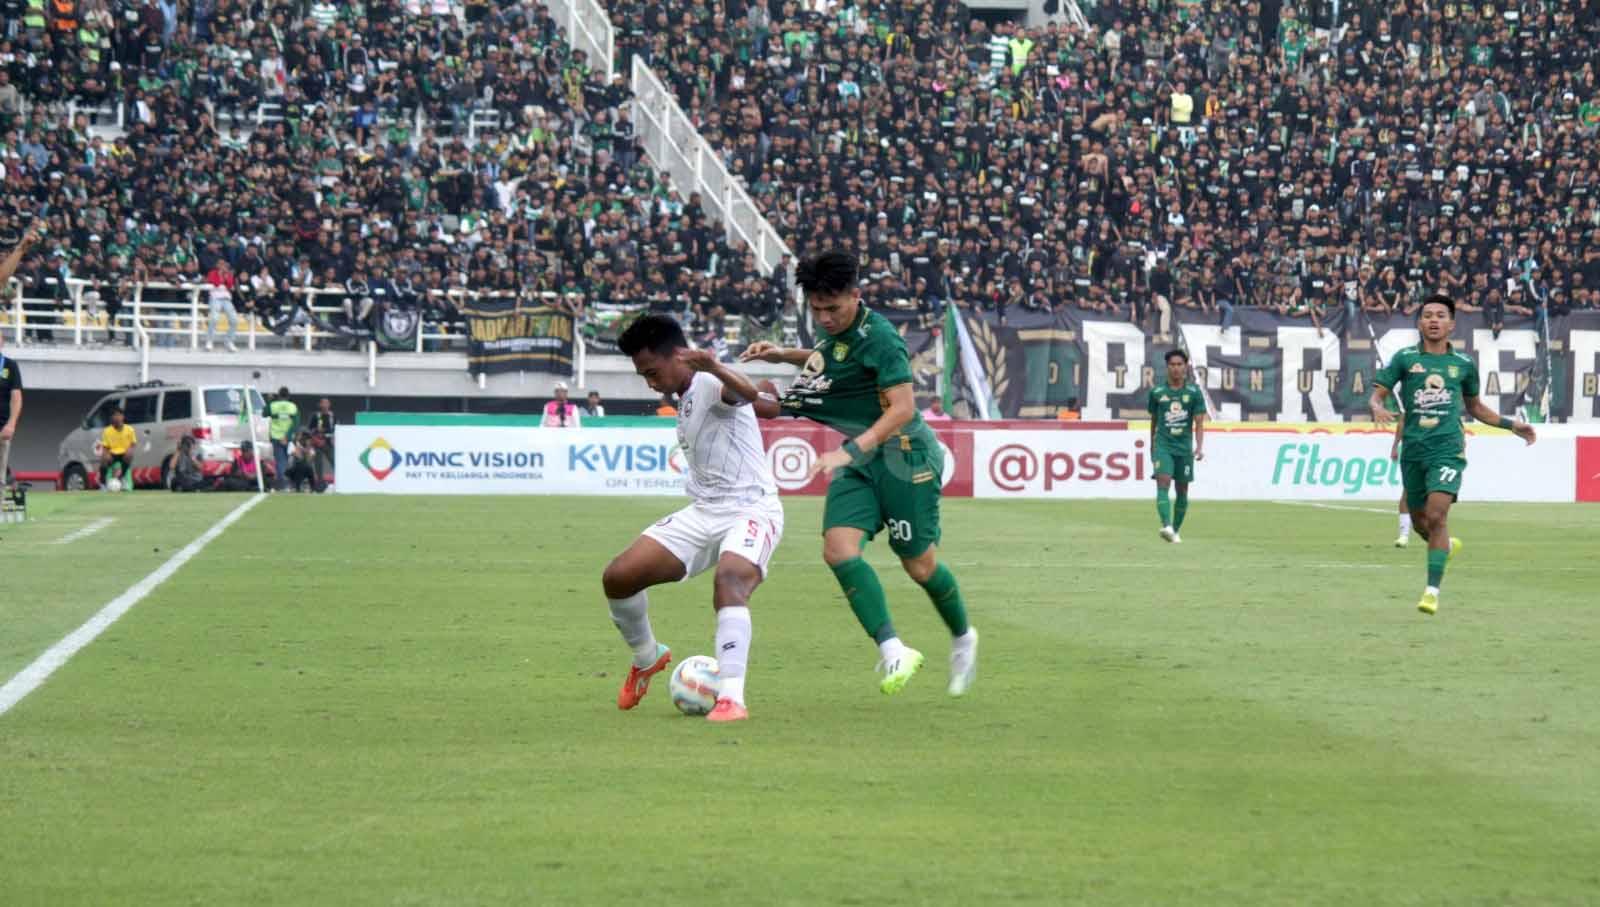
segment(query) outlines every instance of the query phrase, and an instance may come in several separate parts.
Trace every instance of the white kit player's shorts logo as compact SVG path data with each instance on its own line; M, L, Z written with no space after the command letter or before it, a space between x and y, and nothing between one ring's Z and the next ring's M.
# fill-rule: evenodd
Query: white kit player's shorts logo
M773 441L767 452L770 467L777 485L782 490L798 490L809 484L809 471L817 456L815 449L804 438L784 437Z

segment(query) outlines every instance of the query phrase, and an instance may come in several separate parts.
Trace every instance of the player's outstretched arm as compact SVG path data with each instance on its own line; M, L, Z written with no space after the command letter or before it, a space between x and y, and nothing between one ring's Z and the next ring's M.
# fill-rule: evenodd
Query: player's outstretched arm
M1531 425L1521 420L1501 415L1482 402L1481 397L1476 396L1468 398L1467 408L1469 413L1480 422L1502 428L1511 431L1530 445L1537 440L1536 432Z
M723 386L722 400L726 403L749 402L758 418L775 419L783 414L776 388L770 381L764 380L759 388L744 374L719 361L710 351L685 349L679 351L679 358L696 371L705 372L716 376Z
M779 364L787 364L803 367L813 351L805 348L785 348L768 341L760 341L749 346L740 356L740 362L762 361Z
M814 461L810 470L810 476L820 472L831 477L833 470L849 465L877 448L912 420L916 414L912 383L904 383L881 390L887 405L878 419L866 430L852 439L847 440L841 448L824 453Z

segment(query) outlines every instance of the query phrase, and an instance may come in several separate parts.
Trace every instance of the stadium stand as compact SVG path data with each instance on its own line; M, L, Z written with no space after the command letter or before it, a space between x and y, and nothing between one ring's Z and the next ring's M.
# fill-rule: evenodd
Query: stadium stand
M188 4L49 0L40 16L14 18L0 53L0 160L7 188L0 242L11 242L40 213L51 235L20 274L32 341L49 341L65 328L97 338L133 340L127 301L137 284L157 341L192 331L191 301L207 309L217 259L233 264L232 305L246 321L284 333L361 336L379 305L414 307L427 318L426 336L448 339L459 323L459 300L468 293L497 292L554 298L573 306L647 305L687 315L703 337L721 337L744 314L770 324L779 309L778 287L760 276L747 252L732 248L695 198L676 199L637 153L622 82L589 69L582 51L569 51L546 7L528 3L290 3L271 0ZM87 303L70 297L86 281Z
M842 236L868 252L872 297L933 310L948 300L986 308L1075 306L1144 320L1153 301L1209 312L1226 323L1232 304L1262 305L1308 318L1339 306L1405 311L1433 286L1453 291L1471 308L1500 306L1528 318L1536 307L1594 306L1600 299L1600 221L1595 146L1600 104L1594 69L1600 41L1600 12L1593 3L1347 4L1340 30L1329 29L1327 3L1300 14L1289 4L1204 1L1088 5L1088 27L988 25L957 2L905 0L809 3L617 0L613 20L638 24L618 36L625 53L644 55L799 253Z
M1600 302L1600 185L1594 139L1600 124L1600 15L1592 2L1354 4L1335 30L1322 3L1303 13L1276 3L1085 4L1086 25L990 26L955 1L617 0L607 6L618 27L613 80L562 41L548 9L528 2L136 2L15 0L0 58L0 160L7 188L1 242L44 211L52 239L22 274L40 339L48 339L75 281L89 280L91 327L115 327L130 285L156 283L142 298L202 292L217 257L233 262L238 310L282 332L359 331L375 305L414 306L427 316L430 336L449 338L463 292L551 294L575 306L645 305L682 312L705 339L728 336L731 315L770 325L784 304L784 274L764 279L748 249L731 247L698 198L676 199L638 152L622 74L636 55L670 83L680 104L797 252L843 237L867 252L870 297L932 312L949 301L992 309L1078 307L1142 320L1174 305L1228 320L1230 305L1261 305L1309 318L1335 307L1405 310L1432 286L1455 291L1469 308L1504 307L1515 318Z

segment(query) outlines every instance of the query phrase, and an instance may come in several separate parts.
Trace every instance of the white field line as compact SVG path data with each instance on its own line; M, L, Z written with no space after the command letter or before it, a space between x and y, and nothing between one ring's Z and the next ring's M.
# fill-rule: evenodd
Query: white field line
M56 540L53 544L60 545L69 544L94 534L108 527L116 521L114 517L106 517L95 521Z
M258 494L241 504L164 563L105 606L81 626L52 646L0 688L0 717L12 709L25 697L39 687L74 655L89 644L232 525L266 497Z
M1339 510L1398 515L1398 510L1394 508L1378 508L1350 505L1330 504L1317 502L1277 500L1271 503L1287 506L1299 506L1335 510Z

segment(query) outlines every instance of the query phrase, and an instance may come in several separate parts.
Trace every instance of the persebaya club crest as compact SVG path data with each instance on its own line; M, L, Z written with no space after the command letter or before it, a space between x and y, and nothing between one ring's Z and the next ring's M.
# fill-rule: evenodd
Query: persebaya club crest
M833 356L836 362L843 362L847 356L849 351L849 345L836 342L833 351Z

